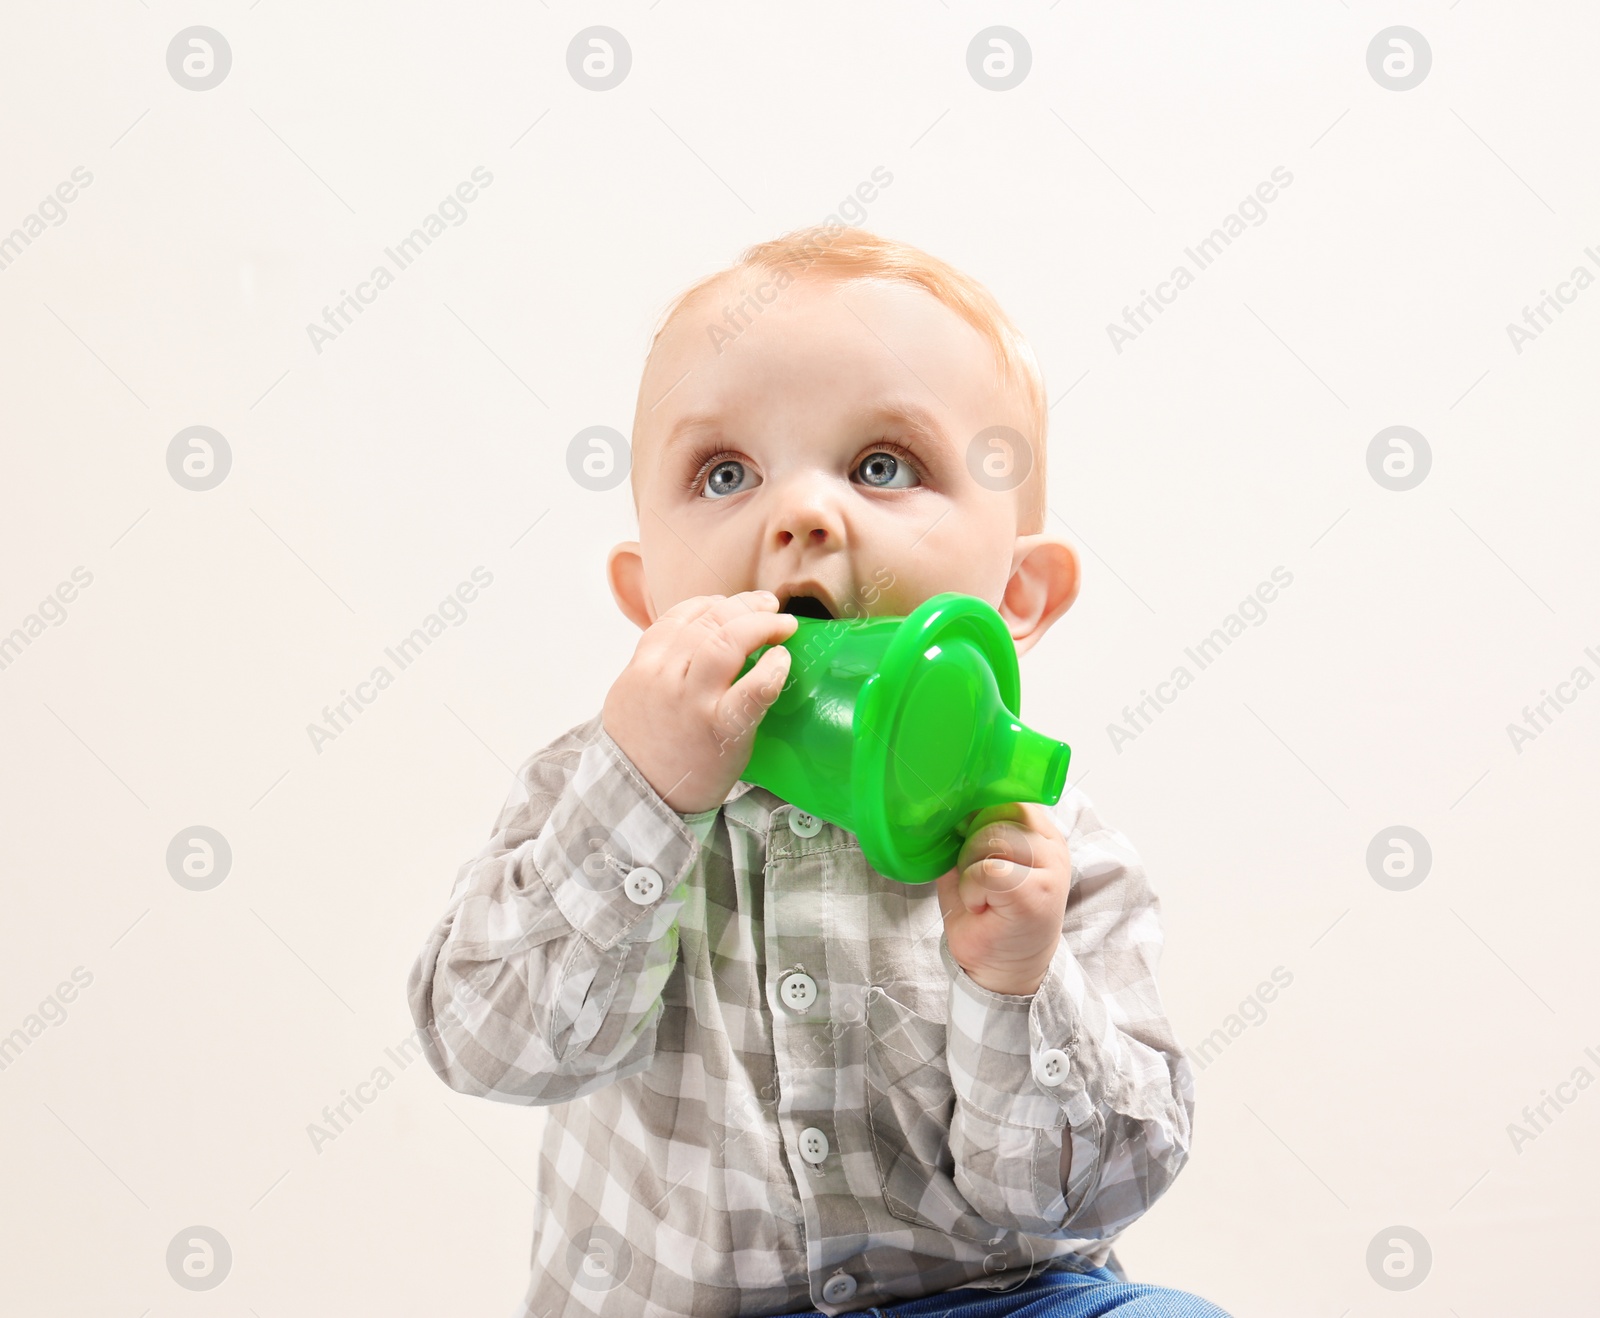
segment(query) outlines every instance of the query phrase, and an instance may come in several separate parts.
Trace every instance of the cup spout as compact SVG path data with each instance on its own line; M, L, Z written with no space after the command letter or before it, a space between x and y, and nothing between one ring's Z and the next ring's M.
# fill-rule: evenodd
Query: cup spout
M1003 711L992 727L985 771L970 801L971 808L1018 802L1034 802L1051 805L1058 802L1064 788L1070 754L1068 744L1041 734Z

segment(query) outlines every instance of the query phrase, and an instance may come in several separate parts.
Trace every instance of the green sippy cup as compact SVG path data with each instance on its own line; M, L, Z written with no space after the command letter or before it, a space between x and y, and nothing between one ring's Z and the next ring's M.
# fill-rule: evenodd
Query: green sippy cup
M1016 649L1003 620L993 606L971 595L949 592L931 597L907 616L832 620L800 618L785 646L793 656L785 688L761 719L744 777L804 811L856 834L869 865L886 875L912 884L932 880L953 867L964 839L957 826L969 812L987 805L1015 802L1057 803L1063 790L1071 748L1019 722L1020 686ZM763 645L746 659L741 677L769 647Z

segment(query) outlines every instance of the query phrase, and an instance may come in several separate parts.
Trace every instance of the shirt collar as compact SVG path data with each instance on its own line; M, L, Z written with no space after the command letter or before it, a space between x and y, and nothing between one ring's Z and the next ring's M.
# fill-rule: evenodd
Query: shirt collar
M748 781L740 780L729 790L722 807L725 817L737 822L758 833L766 833L773 812L788 804L768 790Z

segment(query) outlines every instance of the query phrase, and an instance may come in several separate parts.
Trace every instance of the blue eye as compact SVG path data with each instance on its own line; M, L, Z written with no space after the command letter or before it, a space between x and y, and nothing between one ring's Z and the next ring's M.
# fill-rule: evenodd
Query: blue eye
M857 468L864 482L876 488L909 488L919 483L914 470L910 465L889 452L879 450L869 454Z
M748 474L743 463L734 460L725 460L716 464L708 474L702 492L702 497L718 498L739 492L744 486Z

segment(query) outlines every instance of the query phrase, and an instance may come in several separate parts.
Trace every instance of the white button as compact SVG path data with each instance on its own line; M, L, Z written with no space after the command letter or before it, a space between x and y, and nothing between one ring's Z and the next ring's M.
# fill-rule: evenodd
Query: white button
M810 976L802 972L793 972L783 978L780 984L780 1000L786 1008L798 1012L809 1008L816 998L817 994L816 983Z
M659 875L654 869L647 867L636 867L629 871L624 885L627 896L634 903L644 905L653 902L662 891L662 881Z
M789 826L794 834L801 837L808 838L815 836L822 829L822 821L813 815L798 811L794 811L789 818Z
M850 1298L855 1293L857 1285L853 1277L841 1273L830 1277L823 1287L823 1298L831 1303L840 1302Z
M1053 1087L1060 1084L1067 1077L1070 1061L1068 1054L1062 1050L1052 1048L1042 1053L1039 1057L1035 1074L1040 1083Z
M807 1127L800 1134L800 1150L803 1158L813 1164L820 1164L825 1160L829 1149L829 1142L824 1132L817 1127Z

